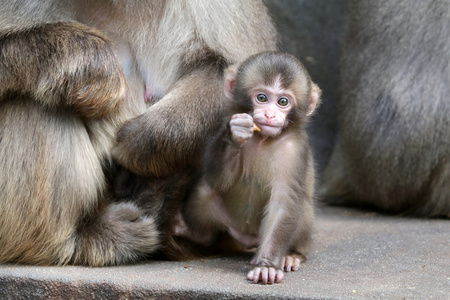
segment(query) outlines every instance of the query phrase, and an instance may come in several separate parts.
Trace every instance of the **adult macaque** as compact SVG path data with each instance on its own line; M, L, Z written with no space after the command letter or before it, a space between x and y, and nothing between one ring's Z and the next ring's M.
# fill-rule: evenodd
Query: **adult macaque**
M346 34L343 40L340 77L342 94L339 104L339 132L333 154L324 175L325 187L323 192L329 202L374 207L391 213L431 217L450 217L450 62L450 41L448 31L450 24L450 2L429 0L417 1L400 0L386 1L375 1L366 0L351 2Z
M313 211L314 174L312 158L305 127L318 102L320 91L312 81L302 64L292 56L279 52L264 52L247 58L238 68L232 67L226 71L224 88L225 94L232 102L231 106L232 116L228 118L219 133L213 137L206 149L204 163L204 175L186 203L178 223L174 229L175 235L187 237L203 245L209 245L213 243L219 232L226 232L245 248L258 247L252 262L256 267L248 273L248 279L256 283L261 280L264 284L278 282L283 279L283 271L297 270L309 250Z
M153 176L168 176L197 162L206 136L216 130L224 108L222 92L223 68L259 51L276 49L275 32L265 8L260 1L229 0L225 1L194 0L186 1L145 1L73 0L19 1L7 0L0 4L0 171L0 263L9 261L33 264L81 264L96 266L128 263L138 260L158 247L160 240L155 211L146 212L135 204L109 201L113 190L110 179L114 177L113 146L116 160L138 174ZM127 121L120 131L116 145L116 132Z

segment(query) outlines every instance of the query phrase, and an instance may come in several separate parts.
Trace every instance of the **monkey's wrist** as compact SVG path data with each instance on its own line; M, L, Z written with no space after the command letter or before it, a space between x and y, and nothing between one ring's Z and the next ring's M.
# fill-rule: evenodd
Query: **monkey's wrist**
M231 144L233 149L237 151L240 151L245 143L248 141L246 140L235 140L233 139Z
M228 128L228 132L224 138L222 139L225 144L227 144L228 147L234 150L239 151L242 147L246 140L242 142L242 139L238 139L234 137L230 129L231 128Z

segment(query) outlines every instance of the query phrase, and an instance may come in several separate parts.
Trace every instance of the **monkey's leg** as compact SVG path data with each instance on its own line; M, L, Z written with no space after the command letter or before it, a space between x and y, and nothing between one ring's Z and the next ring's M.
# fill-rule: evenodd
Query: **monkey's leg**
M227 229L228 233L242 246L246 249L251 249L257 247L259 242L259 238L258 235L256 235L246 234L238 230L231 226L228 226Z
M187 203L185 209L185 213L192 226L188 225L183 215L180 210L175 216L175 222L173 230L175 235L180 236L188 237L192 240L207 246L213 242L215 235L215 231L209 230L210 231L201 230L203 228L207 228L216 227L217 230L226 231L242 246L248 250L257 246L259 241L259 236L245 233L237 229L234 223L230 217L224 204L223 199L220 194L215 191L205 180L202 180ZM198 228L199 230L194 230L190 227Z
M282 270L286 268L286 259L289 264L291 258L288 257L298 258L308 252L310 244L310 234L312 222L313 211L312 202L307 200L304 193L297 193L302 189L290 189L290 187L284 187L279 190L272 193L272 197L268 205L268 212L262 223L260 234L261 241L256 254L250 263L257 266L248 273L247 278L255 283L261 280L263 284L279 282L283 279L284 275ZM283 199L283 195L290 195L294 197L300 197L295 201L297 206L291 206L290 203L283 203L275 199ZM266 218L270 215L270 219ZM296 263L294 258L294 264Z
M202 156L202 151L206 138L217 129L226 103L223 98L222 73L219 68L206 66L193 72L179 80L172 90L157 103L152 106L143 114L125 124L118 132L118 144L114 152L117 159L120 163L138 174L164 177L190 166L197 166Z
M250 249L258 246L259 240L259 236L252 234L248 234L236 229L235 225L228 213L227 209L224 204L223 198L218 195L212 197L209 202L213 209L215 213L215 218L222 224L226 227L227 231L230 235L232 237L242 246L247 249Z
M85 117L102 117L117 109L119 103L125 96L126 83L121 64L114 54L111 41L94 29L78 23L62 23L51 23L5 34L0 33L0 100L7 93L29 94L30 98L43 105L51 107L71 106L76 109L78 113Z
M225 225L221 222L221 213L218 209L216 202L221 201L221 196L207 183L205 179L202 179L199 183L186 203L182 215L180 211L178 218L179 220L175 229L175 234L182 236L188 237L192 240L206 246L210 246L217 236L219 231L225 231L226 229Z
M0 177L0 185L2 192L0 199L0 262L12 261L33 264L65 264L70 263L97 266L129 263L156 249L158 242L158 233L152 217L148 217L134 205L129 203L109 204L105 201L107 184L102 167L102 162L91 142L91 137L84 123L71 109L49 110L28 99L17 98L0 102L0 169L4 171Z
M193 229L187 224L181 211L178 211L173 217L174 219L172 225L172 230L174 235L176 236L189 238L190 240L200 244L206 247L212 245L216 236L216 232L211 230L197 230ZM192 227L197 228L200 226L198 225Z
M287 272L299 270L300 264L306 260L306 256L309 251L311 240L311 225L313 221L313 207L312 202L304 201L302 207L300 221L299 225L294 232L291 246L289 250L287 255L283 258L283 264L282 268Z

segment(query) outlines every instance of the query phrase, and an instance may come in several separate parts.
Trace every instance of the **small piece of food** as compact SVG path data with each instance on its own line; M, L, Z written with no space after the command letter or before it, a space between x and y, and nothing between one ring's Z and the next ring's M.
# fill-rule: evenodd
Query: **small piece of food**
M253 127L254 131L261 132L262 130L259 126L254 123Z

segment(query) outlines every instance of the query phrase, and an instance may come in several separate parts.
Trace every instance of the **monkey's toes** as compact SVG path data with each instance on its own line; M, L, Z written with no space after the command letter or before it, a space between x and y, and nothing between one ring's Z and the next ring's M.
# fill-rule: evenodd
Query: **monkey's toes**
M289 256L285 256L284 261L283 269L287 272L293 271L297 271L299 268L302 261L302 258L299 257L294 255L287 255Z

